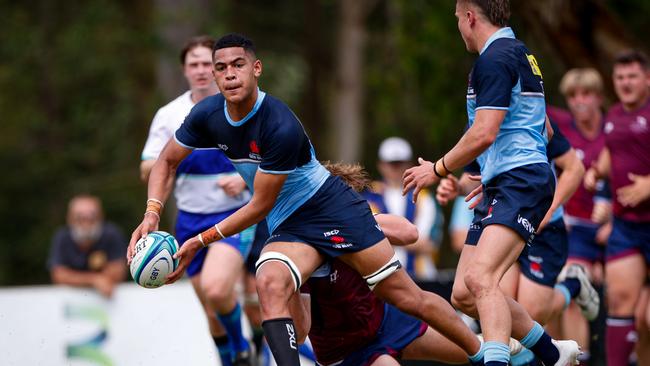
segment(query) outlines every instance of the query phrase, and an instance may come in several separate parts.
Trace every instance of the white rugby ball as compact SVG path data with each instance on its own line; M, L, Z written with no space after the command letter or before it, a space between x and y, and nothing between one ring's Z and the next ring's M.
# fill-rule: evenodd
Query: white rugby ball
M162 231L155 231L150 233L144 238L140 239L136 244L134 249L135 253L130 265L130 271L133 278L136 283L146 288L156 288L162 286L165 282L165 277L177 268L178 261L172 257L178 251L179 246L175 238L169 233Z

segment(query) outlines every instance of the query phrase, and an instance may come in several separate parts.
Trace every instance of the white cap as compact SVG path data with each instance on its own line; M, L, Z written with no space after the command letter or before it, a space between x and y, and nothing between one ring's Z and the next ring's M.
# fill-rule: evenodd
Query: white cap
M397 137L391 137L384 140L381 144L379 148L378 155L380 161L389 162L402 162L411 161L412 157L412 150L410 144L405 140L401 138Z

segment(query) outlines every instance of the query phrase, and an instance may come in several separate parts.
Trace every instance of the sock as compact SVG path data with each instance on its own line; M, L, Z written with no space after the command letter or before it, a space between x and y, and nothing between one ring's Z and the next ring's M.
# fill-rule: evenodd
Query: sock
M533 353L528 348L523 348L521 352L511 356L510 362L512 366L527 366L535 364L535 357Z
M266 339L277 364L284 366L300 366L296 334L294 324L291 318L277 318L263 321L262 325Z
M559 359L559 352L556 346L552 342L551 337L546 333L539 323L534 322L534 325L526 336L520 341L523 346L531 350L535 355L538 358L546 365L554 365Z
M212 337L220 358L222 366L232 366L232 360L233 356L228 336L226 335L222 336Z
M316 362L316 358L313 350L311 346L305 343L299 345L298 350L299 354L304 357L310 360L311 361Z
M250 347L246 339L244 338L241 323L241 308L238 302L235 307L229 314L216 314L223 325L230 339L233 353L238 353L246 350Z
M572 298L570 290L562 283L558 284L556 284L554 288L557 290L561 292L564 297L565 300L564 309L567 309L570 304Z
M510 353L509 346L506 344L494 341L486 341L483 346L484 350L484 358L485 366L507 366L510 358Z
M571 299L572 298L574 298L578 296L580 292L581 288L580 282L578 279L574 278L568 278L557 285L563 286L569 291Z
M626 317L618 318L609 316L606 321L606 336L605 341L606 345L607 365L610 366L627 366L629 358L634 348L638 336L635 330L634 317Z
M469 363L473 366L477 366L485 364L484 363L484 351L485 351L484 347L485 343L481 342L481 345L479 350L476 354L468 356Z

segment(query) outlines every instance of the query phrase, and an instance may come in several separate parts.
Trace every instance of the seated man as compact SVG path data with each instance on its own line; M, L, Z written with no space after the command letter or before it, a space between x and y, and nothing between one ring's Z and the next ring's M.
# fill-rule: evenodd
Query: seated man
M61 228L54 234L48 260L48 267L53 283L74 286L92 286L104 296L110 297L116 284L124 280L126 276L125 255L127 241L123 234L114 224L104 221L101 203L97 197L91 195L83 194L72 198L68 206L67 221L67 226Z

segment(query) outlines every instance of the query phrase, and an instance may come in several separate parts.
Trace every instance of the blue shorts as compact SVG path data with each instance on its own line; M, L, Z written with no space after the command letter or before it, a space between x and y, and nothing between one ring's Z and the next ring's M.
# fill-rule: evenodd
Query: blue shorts
M235 210L231 210L225 212L213 214L198 214L179 211L177 216L175 230L177 239L180 245L190 238L207 229L231 215ZM238 250L245 260L249 253L252 244L255 227L254 225L238 234L231 236L220 241L222 243L226 243ZM196 254L187 269L187 274L191 277L197 275L201 271L207 252L207 248L201 248Z
M606 252L606 257L607 261L616 259L635 254L640 254L644 256L646 264L650 264L650 222L633 222L620 219L614 217L612 231L608 241Z
M605 256L606 246L596 243L596 235L600 227L596 225L586 225L574 224L569 231L569 258L583 260L591 263L600 262L604 262Z
M341 363L337 363L337 366L364 366L372 364L376 359L382 355L387 354L399 359L402 350L416 339L424 334L428 328L427 324L415 318L400 311L391 305L385 303L385 312L382 324L378 331L375 339L369 344L362 349L352 353L345 358Z
M521 273L530 280L541 285L550 287L554 287L558 276L566 262L568 255L568 238L566 228L562 218L551 222L536 236L531 244L525 246L518 259Z
M498 175L483 186L483 198L474 211L474 218L467 235L466 244L473 245L477 244L484 228L493 224L500 224L511 228L521 236L527 244L531 244L535 236L535 232L550 206L553 198L555 186L555 176L548 164L531 164L515 168Z
M330 176L315 195L307 201L276 228L266 243L277 242L299 242L307 244L313 247L328 258L334 258L340 255L360 251L376 244L385 238L371 211L367 202L356 192L336 176Z
M251 274L255 274L256 270L255 265L260 255L265 242L269 238L268 225L265 219L257 224L255 235L250 252L246 260L245 265L247 272Z

